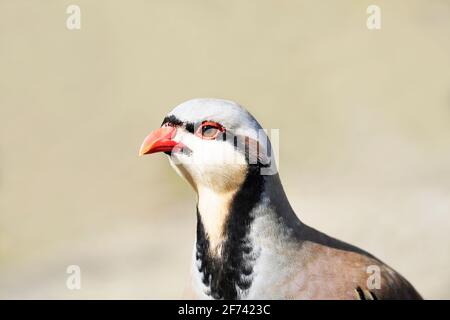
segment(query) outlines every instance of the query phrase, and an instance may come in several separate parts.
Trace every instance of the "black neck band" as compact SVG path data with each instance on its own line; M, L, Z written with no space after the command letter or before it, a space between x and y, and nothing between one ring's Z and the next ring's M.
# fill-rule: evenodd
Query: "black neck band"
M249 237L250 226L254 218L251 213L259 201L264 188L264 178L260 173L260 167L250 165L244 183L234 197L231 204L227 220L225 224L224 234L225 238L219 256L212 256L210 252L210 246L207 234L202 223L201 216L197 208L197 228L196 259L201 262L198 270L203 276L202 282L209 288L208 295L215 299L239 299L238 288L244 291L250 287L254 263L256 258Z

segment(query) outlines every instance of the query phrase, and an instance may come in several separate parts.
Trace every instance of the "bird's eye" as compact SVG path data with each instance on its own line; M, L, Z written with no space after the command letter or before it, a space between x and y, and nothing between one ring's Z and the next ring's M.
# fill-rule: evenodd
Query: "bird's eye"
M197 131L197 136L201 137L203 139L213 140L217 137L219 133L224 131L223 127L220 124L212 122L204 122L199 128Z
M216 136L219 130L218 129L214 127L209 125L206 125L202 127L202 136L205 137L210 138Z

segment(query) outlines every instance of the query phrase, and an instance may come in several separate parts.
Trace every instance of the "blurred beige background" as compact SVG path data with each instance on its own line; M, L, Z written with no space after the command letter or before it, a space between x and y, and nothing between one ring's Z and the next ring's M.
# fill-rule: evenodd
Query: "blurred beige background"
M187 278L195 229L194 195L186 183L177 177L163 155L138 159L137 151L145 135L160 124L165 114L178 103L194 97L216 97L236 100L248 108L265 128L280 128L280 173L292 205L304 222L339 238L365 248L401 272L427 298L450 298L450 4L449 0L343 1L236 1L137 1L84 0L64 1L0 0L0 298L179 298ZM66 28L66 7L72 3L81 6L82 30L70 31ZM376 4L382 8L382 29L376 32L366 29L367 5ZM67 265L80 265L82 272L82 289L76 292L66 289Z

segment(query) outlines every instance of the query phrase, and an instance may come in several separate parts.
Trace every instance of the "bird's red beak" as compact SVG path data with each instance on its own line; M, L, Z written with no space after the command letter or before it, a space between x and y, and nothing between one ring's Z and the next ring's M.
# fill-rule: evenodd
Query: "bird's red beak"
M139 153L140 156L153 153L160 152L171 152L178 143L172 140L176 133L176 127L164 126L152 132L145 138L143 143L140 148Z

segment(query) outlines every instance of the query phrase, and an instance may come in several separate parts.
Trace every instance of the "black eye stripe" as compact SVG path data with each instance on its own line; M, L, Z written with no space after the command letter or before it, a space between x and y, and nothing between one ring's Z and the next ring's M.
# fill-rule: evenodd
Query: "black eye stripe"
M193 134L194 132L194 127L195 127L194 123L189 122L187 123L186 124L186 130L189 132Z
M165 117L161 125L162 126L166 124L169 124L175 126L182 126L184 125L183 121L182 121L175 116L174 115L170 115ZM185 125L186 130L191 133L194 133L194 123L188 122Z
M249 149L248 151L247 141L246 137L238 136L235 135L231 132L226 130L221 124L217 123L217 125L223 128L223 132L217 136L216 140L221 140L225 142L229 143L234 146L237 150L241 152L245 155L248 161L249 155L248 156ZM173 115L171 115L164 118L162 125L169 124L175 126L184 126L187 131L194 134L196 129L197 129L203 125L204 129L219 129L214 125L208 125L207 122L216 123L212 121L203 121L200 123L194 124L196 123L190 122L185 123ZM259 158L257 165L263 167L267 167L270 165L266 164L260 163ZM268 144L266 152L271 155L270 144ZM244 138L245 143L239 143L238 139L239 137Z
M179 126L183 125L183 122L173 115L169 115L171 116L166 116L163 121L161 125L167 124L171 124L175 126Z

